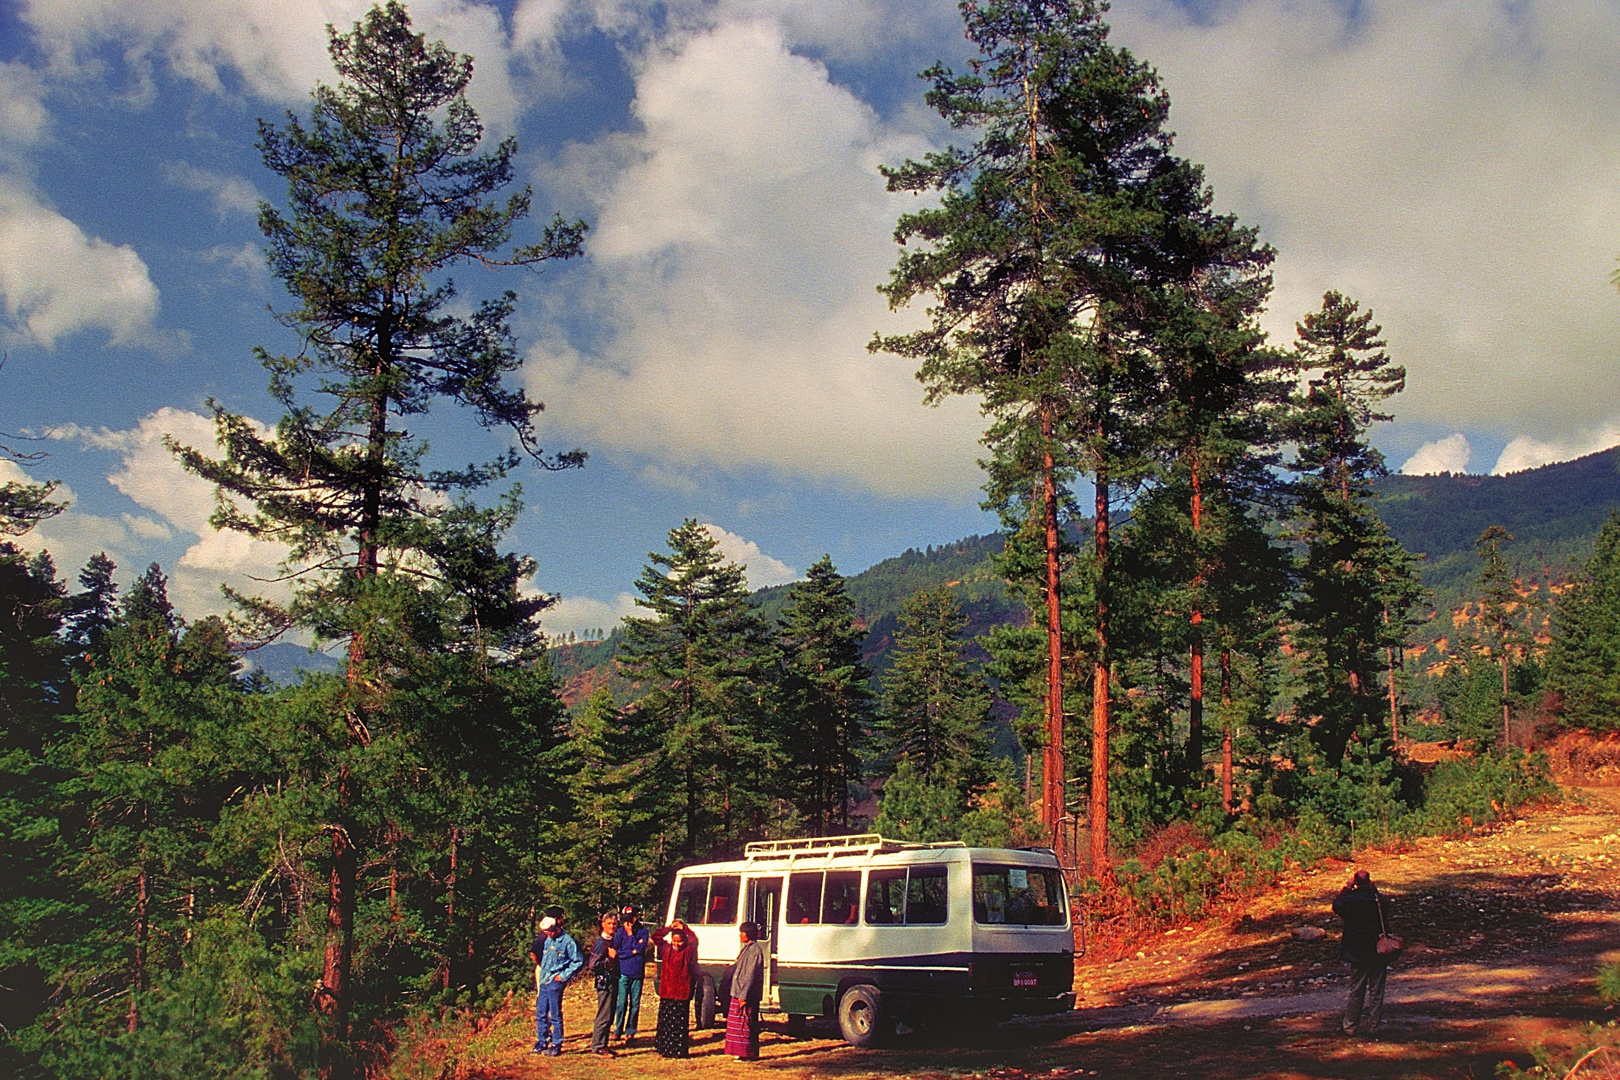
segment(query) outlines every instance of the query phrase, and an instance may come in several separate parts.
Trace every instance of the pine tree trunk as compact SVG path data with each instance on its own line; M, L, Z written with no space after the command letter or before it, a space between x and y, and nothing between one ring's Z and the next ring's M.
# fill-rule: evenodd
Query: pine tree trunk
M1501 666L1502 706L1504 730L1504 748L1512 747L1510 721L1509 686L1509 657L1505 645L1504 646L1500 662Z
M1199 547L1202 513L1202 497L1199 473L1195 462L1191 471L1191 501L1190 514L1194 543L1196 569L1193 584L1194 597L1190 617L1191 654L1190 665L1189 730L1186 758L1190 785L1194 788L1201 786L1203 754L1203 685L1204 645L1202 635L1203 612L1198 594L1203 581L1202 554Z
M1220 681L1223 718L1222 763L1222 791L1223 809L1231 814L1233 803L1233 748L1234 736L1230 711L1231 699L1231 649L1222 649L1220 661Z
M360 783L345 766L339 766L339 817L331 832L331 864L329 870L326 938L321 987L316 994L316 1008L326 1020L326 1043L321 1053L320 1072L322 1080L347 1080L351 1073L348 1047L353 929L359 859L350 812L361 800ZM385 393L372 398L367 439L366 471L362 479L361 521L357 532L356 577L362 585L379 574L381 502L386 470L388 399ZM346 716L352 744L364 746L370 743L366 669L371 658L367 636L362 626L351 635L346 678L349 697ZM391 291L384 296L384 314L379 320L376 333L378 348L372 374L380 381L392 361L391 321L387 315L392 303Z
M135 915L135 936L134 969L126 1020L127 1031L133 1033L137 1030L139 1017L138 1003L146 981L147 944L149 935L148 923L149 879L144 861L137 876L137 895Z
M1047 675L1045 781L1042 817L1051 843L1062 863L1064 856L1061 825L1065 809L1065 764L1060 586L1060 552L1054 458L1051 449L1053 430L1052 405L1043 405L1041 420L1043 439L1042 473L1048 651Z
M1093 876L1103 883L1112 883L1113 877L1108 851L1109 693L1108 617L1109 613L1108 586L1109 495L1106 474L1099 467L1095 479L1095 511L1094 554L1097 561L1097 588L1093 674L1092 761L1090 803L1090 859Z
M1395 651L1393 646L1386 646L1388 673L1388 696L1391 720L1392 742L1398 750L1399 734L1399 708L1396 677Z
M329 870L326 939L321 985L316 993L316 1007L326 1021L320 1065L321 1080L346 1080L351 1075L348 1050L348 1025L355 897L358 858L348 830L339 825L331 829L331 864ZM339 772L340 820L347 820L359 787L345 766Z
M458 865L459 828L452 825L449 836L449 868L446 880L446 928L445 951L440 974L441 989L448 990L452 982L451 960L455 933L455 903Z

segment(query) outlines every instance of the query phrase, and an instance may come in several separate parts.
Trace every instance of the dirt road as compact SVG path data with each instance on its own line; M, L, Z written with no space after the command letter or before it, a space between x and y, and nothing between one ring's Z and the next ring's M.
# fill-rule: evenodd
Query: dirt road
M1424 839L1405 851L1361 852L1357 861L1394 901L1397 931L1410 947L1390 975L1385 1027L1377 1042L1344 1038L1337 1025L1347 978L1329 905L1353 867L1343 862L1290 876L1239 915L1153 935L1113 963L1090 959L1077 968L1078 1007L1059 1019L1014 1022L970 1044L938 1033L905 1037L886 1050L857 1051L837 1041L831 1028L816 1026L802 1039L769 1024L759 1065L744 1066L721 1055L718 1032L698 1035L691 1062L665 1062L646 1047L634 1047L609 1062L582 1053L590 1006L581 998L572 1009L568 1053L556 1060L525 1057L532 1030L514 1026L510 1041L478 1075L491 1077L678 1076L766 1072L784 1077L965 1076L1012 1080L1036 1076L1335 1077L1490 1077L1503 1059L1528 1065L1530 1042L1568 1040L1581 1021L1613 1018L1593 992L1591 975L1601 959L1620 959L1620 788L1571 792L1571 802L1526 812L1520 820L1465 839Z

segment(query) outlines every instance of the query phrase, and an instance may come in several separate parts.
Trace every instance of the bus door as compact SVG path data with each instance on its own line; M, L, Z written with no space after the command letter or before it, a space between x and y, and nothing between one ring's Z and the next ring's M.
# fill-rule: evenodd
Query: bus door
M777 876L752 879L749 889L749 918L759 929L761 942L766 959L763 1006L777 1007L779 1001L777 971L778 934L777 929L781 914L783 886L783 877Z

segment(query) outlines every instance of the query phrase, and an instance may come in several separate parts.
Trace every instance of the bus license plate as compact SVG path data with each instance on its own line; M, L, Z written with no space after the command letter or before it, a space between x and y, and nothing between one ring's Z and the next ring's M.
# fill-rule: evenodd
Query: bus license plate
M1015 969L1012 973L1012 983L1014 987L1038 987L1038 977L1036 971L1029 969Z

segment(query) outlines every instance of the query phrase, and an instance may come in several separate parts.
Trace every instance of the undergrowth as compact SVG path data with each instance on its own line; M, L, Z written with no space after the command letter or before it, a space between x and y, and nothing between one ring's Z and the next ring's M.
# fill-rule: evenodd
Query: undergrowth
M1573 1047L1563 1050L1553 1050L1541 1043L1530 1048L1534 1063L1526 1069L1518 1069L1510 1060L1499 1063L1496 1074L1506 1080L1548 1080L1552 1078L1578 1078L1582 1080L1605 1080L1620 1076L1620 1029L1613 1020L1605 1024L1587 1024Z
M1423 835L1452 834L1510 817L1518 808L1554 792L1544 757L1517 753L1508 757L1489 756L1440 762L1426 778L1418 805L1401 808L1380 820L1343 827L1309 805L1293 821L1271 818L1267 797L1258 799L1259 812L1228 821L1176 822L1153 833L1117 868L1118 892L1110 897L1092 880L1085 890L1097 902L1088 904L1094 923L1109 923L1121 931L1133 926L1171 924L1203 916L1221 907L1257 895L1288 869L1310 866L1329 858L1353 856L1352 836L1357 847L1396 843Z
M1510 1080L1543 1080L1550 1077L1577 1077L1586 1080L1620 1077L1620 1028L1614 1020L1602 1025L1586 1024L1580 1037L1571 1048L1561 1051L1552 1050L1542 1043L1530 1048L1535 1064L1521 1071L1507 1061L1498 1066L1497 1074ZM1599 996L1610 1003L1620 1002L1620 961L1600 964L1596 973L1596 986Z
M505 993L490 994L475 1002L470 995L412 1011L395 1030L397 1043L384 1075L390 1080L463 1080L488 1068L498 1056L533 1030L532 1005L508 989Z

